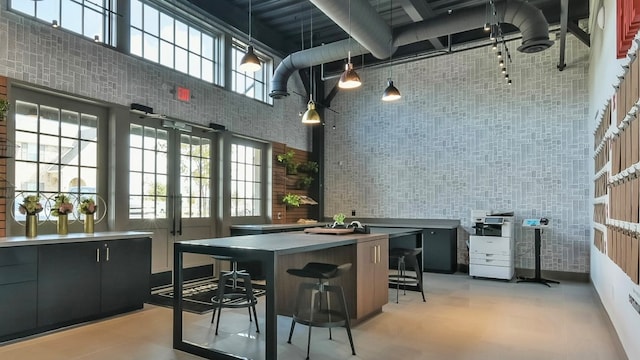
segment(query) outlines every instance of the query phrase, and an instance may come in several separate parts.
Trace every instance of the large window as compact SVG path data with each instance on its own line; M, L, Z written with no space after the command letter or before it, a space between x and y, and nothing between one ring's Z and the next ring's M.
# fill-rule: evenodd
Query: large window
M15 141L16 146L15 167L16 207L14 213L17 220L24 220L24 215L17 211L17 204L22 203L22 196L38 194L45 211L39 213L40 219L45 219L54 197L60 193L66 193L77 199L81 194L95 196L98 183L98 119L96 115L24 101L16 100Z
M231 217L262 216L262 183L263 179L262 174L263 168L262 157L263 153L261 147L235 143L231 145Z
M244 95L248 97L256 99L266 103L272 104L273 100L268 95L268 85L272 71L272 60L261 54L258 55L262 63L262 68L254 73L249 73L239 70L240 63L242 58L246 53L247 49L247 45L234 38L231 49L232 63L231 75L232 73L231 89L236 92Z
M161 11L149 4L139 0L131 0L130 33L130 53L136 55L211 83L220 84L219 67L220 40L218 35L212 34L197 28Z
M10 5L11 9L35 17L53 25L58 26L92 39L98 38L98 40L115 47L116 33L117 11L116 6L117 0L44 0L40 1L22 0L11 0Z

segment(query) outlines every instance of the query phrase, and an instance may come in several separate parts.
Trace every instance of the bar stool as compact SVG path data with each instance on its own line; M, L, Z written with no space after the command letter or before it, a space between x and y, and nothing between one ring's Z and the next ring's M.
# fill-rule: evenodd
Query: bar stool
M222 312L222 308L247 308L249 312L249 320L252 321L252 310L256 325L256 332L259 333L259 328L255 305L257 304L257 298L254 296L250 274L243 270L238 270L236 259L231 257L214 255L213 258L217 260L230 261L232 265L232 271L220 271L218 281L217 294L210 299L214 306L211 322L212 324L216 317L216 312L218 312L215 335L218 335L218 330L220 319ZM238 286L238 279L242 279L244 289ZM231 281L232 285L230 289L227 289L226 283Z
M389 283L396 285L396 303L399 303L399 292L400 286L401 284L406 295L406 286L417 286L419 290L422 294L423 302L427 302L423 290L423 278L422 270L419 265L417 256L422 252L422 248L394 248L389 251L389 259L397 261L397 273L389 275ZM415 270L416 275L414 276L406 274L406 266L407 264Z
M291 340L294 330L295 324L298 323L308 326L307 360L309 359L311 332L311 327L322 327L329 328L329 339L332 339L331 328L336 327L345 327L349 338L352 354L356 355L350 327L350 320L346 304L344 293L342 286L336 285L329 285L328 280L339 277L351 268L352 264L348 263L340 265L310 262L301 269L288 269L287 272L294 276L312 279L316 279L316 283L303 283L299 286L295 309L293 315L289 337L287 342L291 345ZM330 298L330 293L334 293L338 299L340 309L335 310L331 309ZM306 293L310 293L310 305L308 309L302 306L304 302ZM323 308L323 296L326 296L326 308Z

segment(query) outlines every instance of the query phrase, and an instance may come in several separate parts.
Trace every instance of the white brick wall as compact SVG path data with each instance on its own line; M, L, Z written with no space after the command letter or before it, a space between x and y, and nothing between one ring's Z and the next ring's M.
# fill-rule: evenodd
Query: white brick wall
M516 51L519 40L508 44L513 60L509 73L514 82L511 87L504 85L496 57L489 46L476 49L393 66L393 80L404 97L397 103L383 103L380 99L390 68L359 70L364 87L351 91L341 91L331 104L334 112L327 112L326 144L325 216L356 209L359 217L460 219L466 230L471 231L470 210L476 209L513 210L519 224L525 218L548 217L552 226L543 234L542 268L546 270L589 272L590 190L592 177L589 171L591 138L588 112L588 48L569 34L567 41L566 68L562 73L556 69L559 58L559 43L542 53L522 54ZM518 225L516 232L516 267L534 268L533 230L524 230ZM466 263L465 249L459 249L459 262Z

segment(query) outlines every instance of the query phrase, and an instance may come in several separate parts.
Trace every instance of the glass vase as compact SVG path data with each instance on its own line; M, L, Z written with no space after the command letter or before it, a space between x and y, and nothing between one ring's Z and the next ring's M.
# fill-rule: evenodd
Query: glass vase
M25 232L26 237L36 237L37 235L37 221L38 223L37 215L33 214L34 215L27 215L26 218L26 222L25 226L26 230L26 234Z
M84 232L87 233L94 233L94 214L85 214L84 221Z
M68 215L66 214L60 214L59 216L58 214L57 227L57 233L60 235L67 235L68 233Z

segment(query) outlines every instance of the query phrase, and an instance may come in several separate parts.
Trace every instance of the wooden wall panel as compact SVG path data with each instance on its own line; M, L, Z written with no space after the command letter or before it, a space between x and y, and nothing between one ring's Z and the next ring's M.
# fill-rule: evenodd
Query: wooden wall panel
M300 189L298 186L298 181L307 174L299 172L296 174L287 174L285 166L277 161L277 155L283 154L291 150L294 151L294 161L298 163L304 163L311 159L311 153L298 149L288 147L284 144L280 143L272 143L273 153L273 189L272 196L273 200L272 207L272 212L273 216L272 223L277 224L295 223L300 219L312 219L319 220L318 207L315 205L303 205L296 207L285 206L282 202L282 198L289 193L300 195L310 196L310 189ZM315 179L312 187L316 184L318 178L317 174L313 174ZM318 198L313 200L319 201Z

